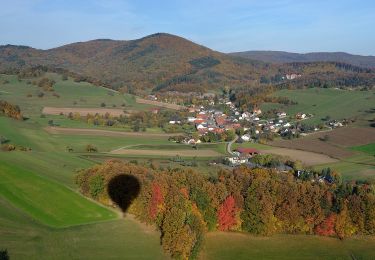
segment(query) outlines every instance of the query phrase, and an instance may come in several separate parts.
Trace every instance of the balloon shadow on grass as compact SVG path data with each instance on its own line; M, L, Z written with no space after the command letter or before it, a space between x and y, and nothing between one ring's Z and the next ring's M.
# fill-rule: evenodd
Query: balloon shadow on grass
M108 193L113 202L125 213L131 204L134 200L139 194L140 190L140 183L138 179L134 176L125 174L121 174L111 179L108 185Z

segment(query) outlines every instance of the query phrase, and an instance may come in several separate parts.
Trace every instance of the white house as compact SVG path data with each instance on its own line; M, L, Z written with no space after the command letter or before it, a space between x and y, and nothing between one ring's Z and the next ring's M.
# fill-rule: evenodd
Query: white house
M241 139L246 142L250 141L251 137L249 134L245 134L241 136Z

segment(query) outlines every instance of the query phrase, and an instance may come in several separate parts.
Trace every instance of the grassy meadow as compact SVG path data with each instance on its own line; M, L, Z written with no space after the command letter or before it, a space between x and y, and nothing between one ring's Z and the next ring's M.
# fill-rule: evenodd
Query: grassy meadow
M362 237L352 238L341 241L335 238L301 235L278 235L269 237L253 236L248 234L234 233L214 232L207 235L205 247L202 253L202 259L257 259L349 259L375 259L375 252L373 249L375 246L375 239L372 237Z
M305 123L314 124L319 124L323 122L322 119L329 115L331 119L341 119L357 117L364 119L365 120L375 116L368 111L375 108L375 91L354 91L334 89L308 88L309 89L297 90L281 90L274 93L274 96L286 97L299 103L295 105L287 105L268 103L263 104L261 108L264 112L275 108L286 112L289 116L293 116L298 112L314 114L313 118L304 121ZM359 120L362 123L366 124L366 122ZM367 127L369 124L367 121Z

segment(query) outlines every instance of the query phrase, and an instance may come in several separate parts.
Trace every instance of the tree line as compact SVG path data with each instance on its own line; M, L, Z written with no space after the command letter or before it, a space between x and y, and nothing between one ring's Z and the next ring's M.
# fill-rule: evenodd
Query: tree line
M343 183L335 174L330 173L330 181L305 178L292 172L279 172L273 169L252 169L245 167L239 167L230 171L224 170L219 171L216 177L208 178L191 169L169 169L141 166L115 160L111 160L82 171L77 174L76 181L82 193L106 205L114 205L109 195L111 192L110 181L123 174L133 176L139 181L140 192L126 211L133 214L142 222L155 225L161 233L161 243L165 251L174 258L196 258L204 240L205 233L213 230L247 232L260 235L270 235L279 233L298 234L312 234L337 237L341 239L357 234L375 235L375 187L373 183L351 181ZM117 192L128 192L126 188Z

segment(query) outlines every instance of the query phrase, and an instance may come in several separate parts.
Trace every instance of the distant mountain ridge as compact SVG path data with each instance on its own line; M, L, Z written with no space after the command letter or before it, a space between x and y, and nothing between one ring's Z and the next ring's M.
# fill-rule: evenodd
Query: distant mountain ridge
M315 52L303 54L279 51L246 51L244 52L238 52L230 53L230 55L240 57L266 62L275 63L283 63L306 62L336 62L347 63L356 66L368 68L375 68L375 56L369 56L355 55L343 52Z

